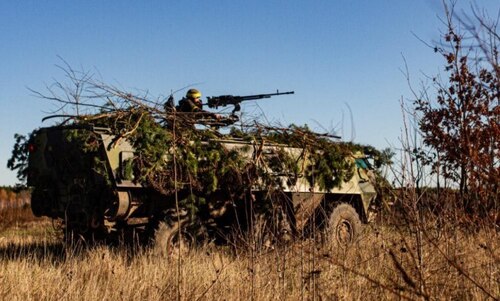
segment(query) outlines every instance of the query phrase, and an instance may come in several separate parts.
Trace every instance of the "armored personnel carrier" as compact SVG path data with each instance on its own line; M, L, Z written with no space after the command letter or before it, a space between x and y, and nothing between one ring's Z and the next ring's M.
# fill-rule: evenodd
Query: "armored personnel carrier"
M113 119L79 118L70 123L37 129L29 142L28 186L32 187L32 211L37 216L46 216L64 221L66 235L88 239L105 239L123 231L132 230L150 238L161 225L169 229L167 239L170 245L180 241L194 244L206 241L224 242L230 239L242 239L248 233L260 233L259 239L275 241L307 237L320 233L327 239L342 244L352 242L360 231L361 224L369 221L370 207L377 196L374 185L374 175L368 158L361 152L356 152L330 137L319 137L302 128L280 129L281 136L273 130L263 132L261 128L250 135L235 131L222 135L217 128L199 129L191 125L178 128L174 118L163 124L148 112L130 110L128 116ZM128 120L129 128L116 120ZM310 149L308 139L312 139L315 148Z

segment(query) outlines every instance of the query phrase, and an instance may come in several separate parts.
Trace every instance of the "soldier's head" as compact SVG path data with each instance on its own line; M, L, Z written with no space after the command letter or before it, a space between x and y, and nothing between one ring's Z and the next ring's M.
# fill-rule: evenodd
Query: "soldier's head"
M196 89L190 89L187 91L186 98L187 98L192 100L196 102L200 102L201 104L201 92Z

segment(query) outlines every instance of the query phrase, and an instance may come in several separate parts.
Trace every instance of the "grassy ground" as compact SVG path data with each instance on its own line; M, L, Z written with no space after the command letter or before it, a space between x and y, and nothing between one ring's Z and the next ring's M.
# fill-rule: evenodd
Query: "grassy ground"
M346 249L321 246L311 241L301 240L282 246L258 251L241 248L236 250L225 247L206 246L187 254L170 256L158 248L93 246L84 248L65 246L49 220L28 218L29 213L17 212L26 215L22 221L0 228L0 300L240 300L399 300L403 299L446 300L493 300L500 295L500 244L497 230L485 227L470 231L459 228L428 223L428 227L398 226L393 223L377 223L366 227L358 242Z

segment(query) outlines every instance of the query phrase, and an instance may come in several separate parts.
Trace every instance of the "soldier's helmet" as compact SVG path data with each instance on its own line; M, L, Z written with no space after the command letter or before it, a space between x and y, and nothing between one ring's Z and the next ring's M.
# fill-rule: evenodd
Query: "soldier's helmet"
M200 91L196 89L190 89L187 91L186 98L191 99L201 98L202 95Z

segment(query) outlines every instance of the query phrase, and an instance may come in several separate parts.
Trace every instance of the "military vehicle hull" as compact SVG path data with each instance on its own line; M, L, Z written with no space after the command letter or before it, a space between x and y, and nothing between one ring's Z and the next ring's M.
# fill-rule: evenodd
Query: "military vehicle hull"
M265 227L274 229L275 239L285 233L288 237L304 237L319 229L341 242L351 242L359 230L360 223L369 221L369 207L376 197L372 173L362 155L349 158L354 164L353 176L340 186L329 191L322 191L318 186L311 186L303 174L296 174L290 182L291 175L269 173L280 186L279 190L265 189L257 182L246 193L235 198L218 191L213 192L198 209L196 222L192 218L189 209L179 204L179 200L189 197L190 187L180 185L175 191L166 194L142 184L128 174L127 165L136 152L127 139L119 139L107 129L89 126L74 125L42 128L35 133L31 142L28 169L28 186L32 187L32 211L37 216L46 216L62 220L67 233L86 238L105 238L127 229L152 234L161 222L172 228L178 227L177 233L189 233L189 237L220 240L255 229L259 220L268 219ZM226 137L216 141L228 149L236 149L249 160L255 157L258 148L261 156L275 156L280 151L285 151L299 162L308 159L301 156L301 149L275 144L245 141ZM85 142L72 137L75 132L88 132ZM186 229L180 229L181 223Z

